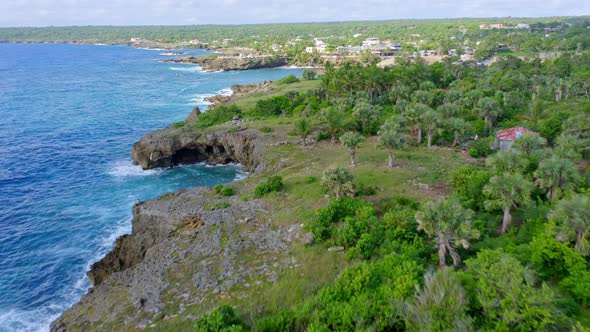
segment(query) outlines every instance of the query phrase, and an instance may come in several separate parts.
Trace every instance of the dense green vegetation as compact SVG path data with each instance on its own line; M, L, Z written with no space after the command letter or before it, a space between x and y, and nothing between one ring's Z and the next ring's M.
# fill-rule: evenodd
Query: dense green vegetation
M305 215L305 229L315 235L309 249L320 247L342 251L350 264L332 283L324 285L311 296L254 312L241 305L237 311L223 306L195 323L194 328L201 331L395 331L399 330L418 331L582 331L590 328L590 180L588 164L590 157L590 106L589 89L590 52L542 61L506 57L486 67L471 63L442 62L430 65L417 61L384 68L346 64L337 68L328 65L318 88L307 91L290 91L264 98L242 111L247 120L280 129L285 121L304 142L312 130L317 140L313 145L284 150L302 160L321 160L332 167L297 180L273 178L255 188L253 196L281 200L298 197L327 195L331 202ZM409 165L408 159L432 157L430 165L419 178L434 178L449 184L449 191L430 199L421 195L389 195L392 185L405 186L396 176ZM491 149L497 130L522 126L539 133L519 136L508 150ZM446 163L445 153L453 154L461 163L440 175L436 167ZM285 188L290 197L272 195ZM381 187L367 191L367 184Z
M67 42L114 43L129 43L131 39L145 40L148 45L154 46L191 47L247 47L260 51L271 53L282 53L304 64L318 55L304 52L305 47L314 45L314 38L321 38L327 45L328 51L333 50L338 46L360 45L365 38L374 37L399 43L403 46L404 53L410 54L417 50L435 50L446 55L452 48L462 55L464 46L475 50L477 58L482 59L495 54L536 55L540 52L551 53L559 52L572 53L590 49L590 36L587 29L590 23L589 17L550 17L548 18L501 18L422 20L402 20L358 22L236 25L154 26L117 27L113 26L24 28L0 28L0 41L9 41L42 42L46 41ZM520 24L528 24L530 28L520 29L480 29L480 24L494 24L502 24L508 27L514 27Z

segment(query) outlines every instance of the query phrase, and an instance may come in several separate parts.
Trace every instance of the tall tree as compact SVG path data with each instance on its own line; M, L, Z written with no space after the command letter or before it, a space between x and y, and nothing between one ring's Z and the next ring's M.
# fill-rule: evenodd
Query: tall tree
M379 125L379 121L381 116L381 107L372 105L365 99L359 99L356 103L353 109L353 118L356 124L357 128L362 134L369 135L374 134L377 130Z
M462 137L464 137L467 132L471 130L471 126L470 123L461 118L455 117L447 119L446 124L447 128L453 132L454 136L453 146L457 146L459 143Z
M467 314L468 302L468 297L456 273L451 269L446 269L435 272L427 272L424 276L424 285L420 289L417 285L415 295L413 301L406 303L404 312L406 324L409 331L468 331L472 330L472 318Z
M394 168L394 158L393 151L397 149L401 149L405 147L406 143L405 135L394 129L386 129L381 131L379 138L379 146L388 150L388 168Z
M507 173L521 173L524 169L526 165L527 161L521 153L509 150L500 150L495 154L491 156L486 159L486 165L494 169L498 174Z
M469 240L479 238L479 232L475 229L471 229L471 219L473 215L472 211L464 208L457 200L451 199L444 199L446 200L433 201L426 203L422 210L416 213L415 218L418 223L418 230L424 231L428 237L433 239L438 249L439 267L446 267L446 256L450 255L453 261L454 266L458 266L461 260L456 248L460 246L468 248L469 244Z
M542 137L537 135L531 134L525 134L518 138L512 143L511 148L520 152L528 156L535 156L546 147L547 141Z
M540 162L538 169L534 172L535 182L537 186L545 191L549 200L553 200L557 199L561 192L572 187L574 182L578 180L579 174L576 165L570 160L561 158L557 156L554 156L549 159L544 160Z
M555 222L558 227L558 234L557 239L563 242L570 241L574 241L576 250L586 257L590 254L590 197L579 194L575 194L570 197L560 200L548 216L549 220Z
M354 132L345 132L340 138L340 142L346 147L350 149L351 159L351 167L355 167L357 163L356 160L356 150L364 140L364 137L358 133Z
M423 118L425 114L433 110L429 106L424 104L418 103L412 107L407 110L403 115L405 119L405 122L409 124L412 130L416 135L418 145L422 144L422 124Z
M435 131L441 128L443 123L443 118L441 114L433 110L430 110L422 115L421 122L424 129L425 127L427 134L427 147L431 148L432 144L432 139Z
M484 97L478 100L477 107L479 108L477 109L478 113L485 121L488 128L492 128L497 118L500 117L502 111L500 103L494 98L488 97Z
M487 210L503 209L503 220L500 233L504 234L512 220L511 209L520 206L527 205L530 201L530 195L533 188L533 184L525 179L521 174L515 173L505 173L491 178L489 183L483 189L483 193L486 198L484 205Z
M338 168L330 169L325 171L322 176L322 184L328 188L334 195L336 199L339 199L346 196L351 196L354 192L353 181L353 177L352 173L348 170L339 166Z
M329 107L322 112L321 117L323 124L325 128L330 134L332 143L336 143L338 133L342 131L346 128L347 124L346 114L342 111L333 107Z

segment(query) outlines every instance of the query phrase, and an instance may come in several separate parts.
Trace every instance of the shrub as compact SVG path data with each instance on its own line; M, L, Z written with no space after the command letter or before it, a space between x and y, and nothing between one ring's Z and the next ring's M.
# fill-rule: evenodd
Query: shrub
M230 121L234 116L241 115L242 111L235 105L228 106L220 106L216 108L207 111L200 114L196 123L197 128L205 128Z
M185 122L181 121L179 122L177 122L173 124L173 127L176 128L180 128L184 126L185 126Z
M235 192L233 188L228 186L224 186L220 184L219 184L214 187L214 192L219 195L224 196L231 196L235 194Z
M294 75L292 74L276 81L277 86L278 85L281 85L294 83L301 82L299 81L301 80Z
M465 205L473 209L483 209L483 201L484 201L482 193L483 188L489 181L492 175L492 173L488 171L478 169L474 166L470 165L464 165L451 171L449 184L453 187L458 199Z
M316 77L316 73L314 70L307 68L303 70L302 77L305 80L314 80Z
M471 142L469 151L469 155L474 158L477 158L486 157L492 153L493 151L491 148L492 143L490 142L494 139L491 137L487 137L489 138L482 138Z
M223 209L231 207L229 206L231 205L227 202L220 202L215 205L215 209Z
M265 127L261 127L259 130L260 132L267 133L273 132L273 129L271 127L263 126Z
M304 181L305 184L310 184L315 183L319 180L318 177L313 176L309 176L305 178Z
M332 229L334 224L340 221L344 221L345 217L352 217L356 215L357 211L364 207L368 207L374 210L371 204L366 202L346 197L332 201L332 203L326 207L318 210L315 217L306 223L306 229L313 233L315 241L320 242L320 243L332 237Z
M258 185L255 189L254 193L256 197L261 197L273 192L277 192L281 190L284 186L283 182L283 178L280 176L271 176L267 181L263 183Z
M245 331L245 326L232 307L227 305L225 305L218 308L196 321L193 327L196 331L203 332L232 332Z
M354 195L355 197L364 196L371 196L376 194L377 192L377 187L363 184L361 183L356 186L356 189Z
M290 113L292 109L291 103L288 97L284 96L277 96L266 99L258 100L253 111L254 115L261 117L266 117L275 116L283 114L284 115Z

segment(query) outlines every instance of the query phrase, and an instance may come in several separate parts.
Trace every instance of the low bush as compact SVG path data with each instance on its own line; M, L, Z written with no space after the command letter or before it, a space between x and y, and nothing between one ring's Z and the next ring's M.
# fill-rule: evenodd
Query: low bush
M259 130L260 132L267 133L273 132L273 129L271 127L263 126L265 127L261 127Z
M309 176L305 178L304 181L305 184L310 184L315 183L320 179L317 177L313 176Z
M246 331L245 325L231 306L225 305L218 308L196 321L193 327L196 331L203 332L233 332Z
M231 196L235 194L235 192L233 188L228 186L224 186L220 184L219 184L214 187L214 192L219 195L224 196Z
M234 116L238 116L242 114L242 111L235 105L231 105L229 106L221 106L211 110L201 113L198 117L196 124L197 128L205 128L224 123L230 121Z
M283 182L283 178L280 176L271 176L267 181L263 183L258 185L255 189L254 193L256 197L261 197L271 193L280 191L284 186Z
M253 110L253 115L259 117L267 117L281 115L286 115L291 113L292 109L291 102L288 97L284 96L277 96L269 98L260 100L257 101Z
M314 218L307 222L306 227L307 230L313 233L315 241L322 242L332 237L335 232L333 226L338 222L343 221L347 217L351 217L355 216L356 212L363 207L373 208L370 203L350 198L335 199L331 204L324 208L319 209Z
M296 77L297 76L291 74L291 75L288 76L278 80L276 82L277 85L281 85L295 83L300 82L300 79Z
M469 155L474 158L477 158L486 157L492 153L493 151L491 148L493 137L489 137L485 138L482 138L471 142L470 144Z

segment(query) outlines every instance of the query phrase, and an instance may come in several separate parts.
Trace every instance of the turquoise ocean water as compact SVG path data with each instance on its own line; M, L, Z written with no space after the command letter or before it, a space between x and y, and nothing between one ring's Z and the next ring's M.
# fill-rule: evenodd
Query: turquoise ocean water
M301 73L296 69L281 69L210 73L201 72L197 66L165 63L157 61L170 57L157 50L145 50L122 46L47 44L0 44L0 331L47 331L50 322L85 293L89 286L85 273L91 264L110 250L116 237L131 230L131 207L135 200L152 198L166 192L183 188L229 182L243 175L238 166L209 167L204 164L146 171L132 164L130 157L131 145L146 133L184 119L196 103L204 106L202 98L226 91L231 85L257 82ZM205 53L193 49L190 54Z

